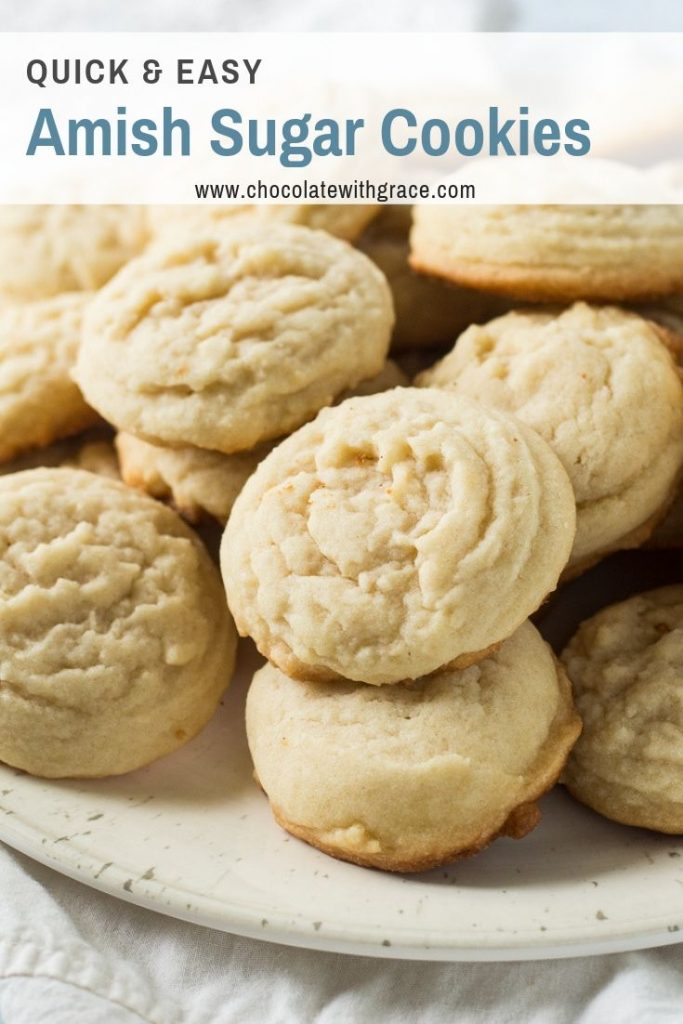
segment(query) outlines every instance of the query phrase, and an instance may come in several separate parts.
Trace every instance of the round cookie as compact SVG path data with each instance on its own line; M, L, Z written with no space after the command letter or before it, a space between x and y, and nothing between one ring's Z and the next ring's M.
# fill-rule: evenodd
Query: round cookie
M440 276L459 284L528 300L553 301L593 300L632 301L683 291L683 206L549 205L494 205L417 205L411 235L411 264L416 270Z
M457 661L459 668L480 659L518 627L554 587L570 553L575 529L575 503L569 479L556 456L535 432L508 415L437 389L397 388L379 395L351 399L325 412L282 443L258 465L234 505L221 546L221 564L230 606L240 633L251 636L261 652L291 677L317 680L347 679L379 685L417 678Z
M247 732L256 775L269 798L276 820L288 831L329 854L362 865L397 871L425 870L478 851L501 834L520 838L535 826L540 816L535 801L555 783L581 725L573 709L569 684L549 648L532 625L526 621L490 658L462 671L446 670L414 683L376 689L346 682L324 684L294 681L270 664L256 672L247 697Z
M574 796L604 816L623 823L673 834L683 834L683 592L683 586L677 585L653 590L608 607L583 623L561 656L573 686L578 711L585 727L568 763L563 780Z
M245 450L294 430L342 392L382 370L394 321L390 292L385 279L372 262L345 242L303 227L244 223L214 235L157 243L121 271L93 300L85 320L76 377L90 403L118 428L152 442L174 446L191 445L228 453Z
M415 348L427 348L449 343L468 326L490 318L504 311L510 305L498 297L478 291L449 285L438 278L417 274L408 263L409 249L408 235L411 221L411 207L386 208L370 225L358 242L358 247L375 262L386 276L392 291L396 316L396 321L392 338L392 350L399 351Z
M572 483L577 501L577 530L569 566L571 573L586 567L611 550L639 545L646 539L672 498L683 462L683 386L670 354L662 344L658 329L648 321L616 307L595 307L580 302L563 311L514 311L483 326L472 326L459 338L451 354L418 377L418 385L448 387L517 416L543 436L561 460Z
M70 291L85 291L98 289L129 260L143 249L149 238L145 208L137 206L88 206L84 205L60 206L26 206L0 206L0 297L12 301L30 301Z
M81 470L38 469L0 477L0 761L43 777L97 777L130 771L170 752L192 738L212 716L233 671L236 640L218 574L197 538L173 511L122 484Z
M87 293L70 293L31 303L0 305L0 461L6 461L34 447L41 446L82 430L97 421L98 416L85 402L71 375L78 351L83 313L90 299Z
M116 442L123 481L161 500L171 501L181 514L191 522L199 522L206 514L225 524L238 494L258 463L271 450L272 445L266 442L254 449L229 455L195 447L170 448L151 444L123 431L117 435ZM372 394L408 383L406 377L395 363L388 359L379 374L359 384L352 394ZM343 392L337 402L350 396Z

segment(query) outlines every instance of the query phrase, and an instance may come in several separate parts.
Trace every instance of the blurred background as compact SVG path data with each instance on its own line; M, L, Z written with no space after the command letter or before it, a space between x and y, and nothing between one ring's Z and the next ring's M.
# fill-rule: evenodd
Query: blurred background
M500 31L683 31L683 0L416 0L278 0L160 0L34 0L30 3L0 0L0 22L4 31L101 30L138 31L191 31L214 30L272 31L331 30L362 31L448 31L473 30Z

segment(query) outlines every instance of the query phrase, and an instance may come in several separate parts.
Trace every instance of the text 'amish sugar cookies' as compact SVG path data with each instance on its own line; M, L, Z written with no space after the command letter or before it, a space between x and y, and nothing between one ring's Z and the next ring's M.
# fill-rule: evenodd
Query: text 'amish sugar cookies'
M252 636L261 652L290 676L325 680L343 678L378 684L417 678L454 662L462 666L480 659L515 630L555 587L569 556L575 532L574 494L562 464L538 434L508 415L436 389L397 388L383 394L349 400L324 412L281 444L261 462L235 502L222 543L221 562L229 603L240 632Z
M309 683L292 680L270 664L256 672L247 697L247 733L256 773L279 823L293 834L332 855L363 865L398 871L420 871L478 851L501 834L520 838L535 826L540 816L534 801L553 785L580 730L567 679L549 648L532 625L526 621L490 658L461 671L447 669L412 684L378 688L345 682Z
M393 321L391 294L385 278L369 259L343 241L305 227L259 223L224 228L207 235L158 242L124 268L96 297L85 320L76 377L89 402L117 427L151 442L173 445L190 445L231 453L294 430L344 390L381 371L387 353Z
M36 775L54 778L74 776L96 777L127 772L167 754L193 737L213 715L234 668L236 636L225 602L218 572L198 539L174 511L112 480L74 469L37 469L0 477L0 760Z

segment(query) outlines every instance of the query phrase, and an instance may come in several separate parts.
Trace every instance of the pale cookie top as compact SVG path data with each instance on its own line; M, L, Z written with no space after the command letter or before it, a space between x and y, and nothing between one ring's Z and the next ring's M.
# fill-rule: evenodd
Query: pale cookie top
M136 744L146 747L145 731L156 737L159 720L175 719L176 730L190 729L194 716L190 705L208 700L212 710L229 679L236 640L222 591L220 578L200 542L172 510L113 480L75 469L38 469L0 477L0 695L6 698L0 716L6 725L14 714L23 725L16 735L0 742L0 757L40 774L101 774L120 769L110 764L127 736L134 759ZM111 731L108 746L91 754L92 761L72 767L70 745L80 749L104 721ZM7 757L6 745L15 744L28 762ZM163 736L151 757L170 749Z
M470 326L447 356L417 379L420 384L451 388L516 415L543 435L561 460L572 482L578 507L577 530L571 562L579 562L610 547L658 512L670 496L683 461L683 387L671 357L660 340L657 328L642 318L614 307L591 307L581 302L564 311L513 312L482 326Z
M308 839L333 852L370 858L379 866L394 866L397 859L413 867L480 846L497 833L514 807L539 795L553 782L579 729L565 678L559 678L556 660L534 627L527 621L491 657L462 671L446 670L413 684L376 688L346 682L310 683L292 680L270 664L257 671L248 693L246 718L249 744L259 780L283 823L306 827Z
M633 300L683 291L683 205L607 206L556 205L536 206L491 206L455 204L446 206L433 205L415 206L414 225L411 235L411 263L416 269L442 276L457 283L530 300L570 301L574 299Z
M239 204L203 205L198 203L190 205L176 205L149 208L149 224L154 234L162 238L172 232L213 230L224 223L227 228L237 218L246 217L251 220L297 224L318 230L323 230L339 238L349 241L354 241L379 212L379 207L374 205L332 204L279 204L257 205Z
M472 658L509 636L555 586L569 555L575 530L574 493L560 462L540 436L509 416L436 389L397 388L384 394L347 400L282 442L259 466L238 497L223 540L221 558L228 599L240 631L253 637L262 653L289 674L310 678L345 678L379 684L419 677L457 659Z
M227 452L240 451L294 430L345 389L380 371L386 357L393 320L391 295L384 277L366 257L329 234L289 225L239 225L195 239L159 242L121 271L95 298L86 318L76 377L91 403L114 425L148 440L177 446L185 444Z
M650 827L683 831L683 590L683 586L677 585L653 590L606 608L582 625L561 656L573 685L578 709L585 729L568 766L568 781L579 796L604 813Z
M98 289L124 264L143 249L148 240L147 220L144 208L133 206L0 206L0 297L20 301L37 299L68 291Z
M273 447L267 442L245 452L226 454L190 446L171 448L151 444L125 432L120 432L116 439L123 480L157 498L171 501L186 518L193 522L200 521L206 513L222 523L226 522L238 494L258 463ZM407 379L396 364L388 360L379 374L359 384L352 394L372 394L407 383ZM348 398L346 393L341 394L338 401Z
M97 420L97 414L87 406L71 375L78 351L83 313L91 297L86 293L70 293L31 303L0 305L0 461L4 461L37 445L44 445L82 429Z

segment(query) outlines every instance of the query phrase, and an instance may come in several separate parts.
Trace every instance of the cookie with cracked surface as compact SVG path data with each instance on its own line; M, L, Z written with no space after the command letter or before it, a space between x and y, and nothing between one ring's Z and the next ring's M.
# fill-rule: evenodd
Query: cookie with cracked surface
M467 330L445 358L418 377L418 384L449 388L516 415L544 437L561 460L572 482L577 502L577 529L568 572L580 571L610 551L643 544L672 499L683 464L683 384L670 353L662 343L658 329L646 319L616 307L597 307L580 302L563 311L519 311Z
M627 824L674 834L683 834L683 676L681 669L683 654L683 585L674 585L650 591L606 608L583 623L561 656L571 681L578 710L584 724L583 733L568 762L563 781L575 797L606 817Z
M208 206L193 204L149 208L150 227L156 236L164 237L189 231L196 232L210 231L225 224L228 229L239 219L257 220L273 224L288 223L325 231L334 236L349 241L355 241L379 212L379 206L370 205L338 204L310 204L226 205Z
M187 520L194 523L200 521L207 515L225 524L238 494L258 464L273 447L266 442L249 451L235 453L231 455L190 446L171 448L151 444L123 431L117 435L116 442L123 481L161 500L170 501ZM405 376L392 360L388 360L378 375L363 382L354 390L353 394L371 394L408 383ZM343 393L338 400L350 397Z
M481 850L499 835L524 836L540 818L535 801L554 784L580 729L566 676L536 629L527 621L489 658L465 670L444 670L428 678L381 689L347 682L322 684L294 681L271 664L256 672L248 694L246 715L249 744L258 780L268 796L277 821L288 831L329 854L365 866L397 871L421 871Z
M398 212L394 209L385 209L370 225L358 242L358 247L375 262L386 276L392 291L396 316L396 321L392 338L392 351L434 347L447 343L451 344L456 336L472 323L478 323L505 311L510 304L497 296L472 289L458 287L433 276L419 274L410 267L408 237L411 220L410 207L399 207Z
M76 377L88 400L116 427L154 443L172 446L192 445L227 453L245 450L294 430L343 391L380 372L385 360L394 318L388 283L372 262L348 244L324 233L299 226L250 224L204 236L156 244L122 270L95 298L85 319Z
M508 415L437 389L397 388L383 394L353 399L326 411L282 443L260 463L235 502L222 543L221 565L231 608L240 633L252 636L261 653L292 677L316 680L347 679L380 685L417 678L454 662L460 667L478 660L512 633L554 588L570 554L575 528L575 504L570 482L557 457L537 433Z
M0 461L7 461L32 448L42 446L85 429L99 419L96 412L87 405L79 389L71 377L78 351L83 313L91 298L87 293L70 293L35 302L0 306Z
M0 206L0 298L11 301L30 301L70 291L97 290L129 260L140 253L149 240L146 212L142 206L37 205L13 206Z
M683 206L550 205L540 206L470 206L464 204L445 206L422 205L415 208L411 242L411 264L416 270L441 276L456 283L526 300L569 302L578 299L608 301L634 301L683 291Z
M74 469L36 469L0 478L0 760L35 775L47 777L98 777L130 771L173 751L195 735L211 717L233 671L236 640L218 574L198 539L173 511L115 481Z

